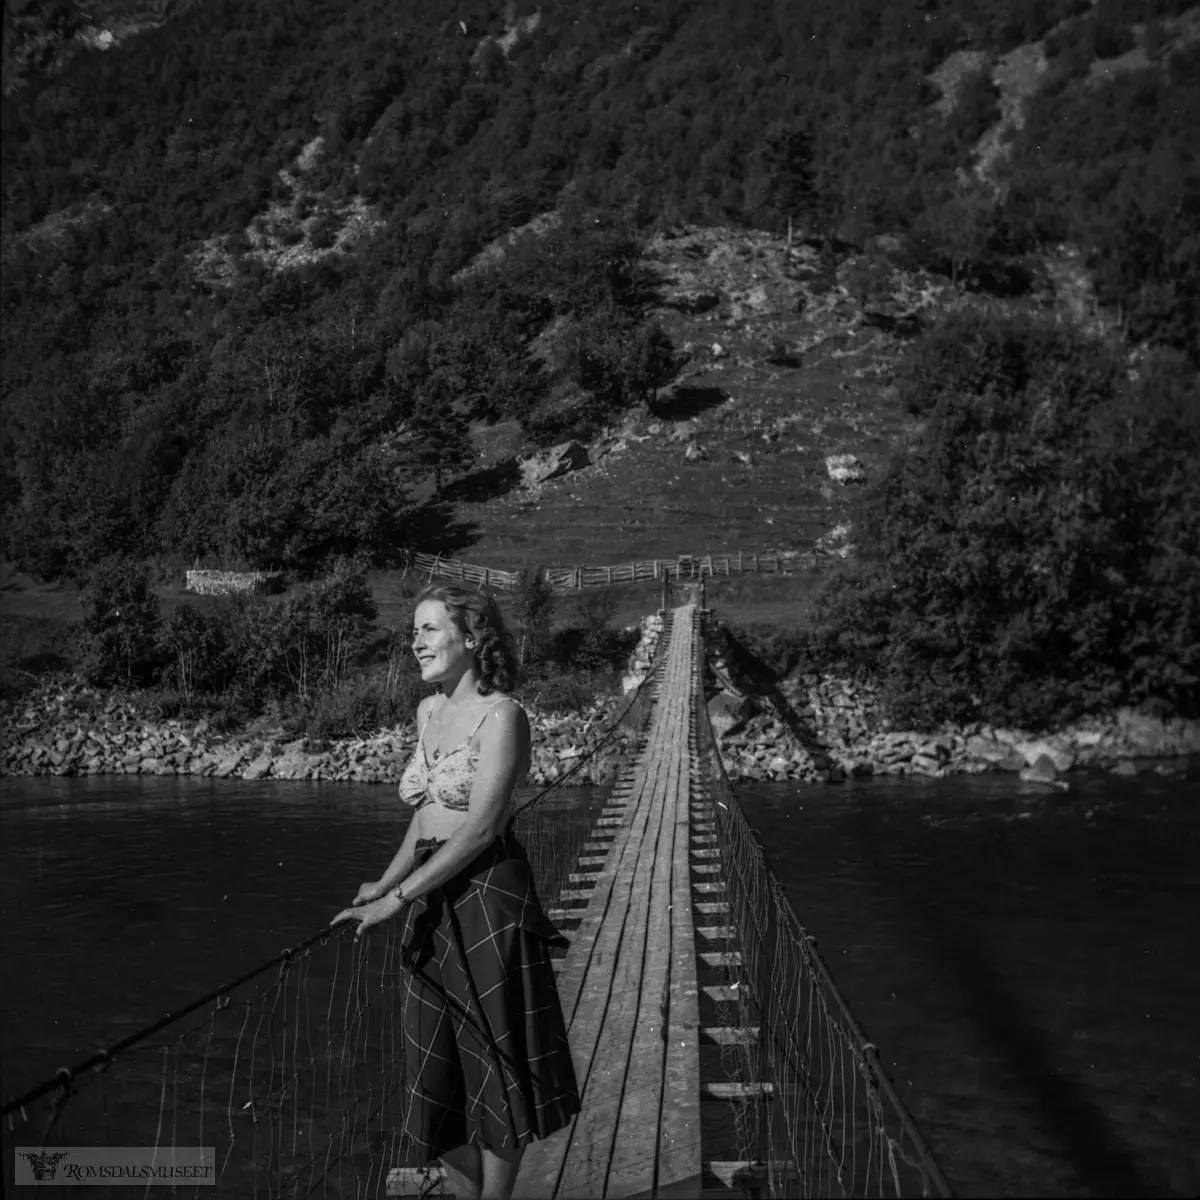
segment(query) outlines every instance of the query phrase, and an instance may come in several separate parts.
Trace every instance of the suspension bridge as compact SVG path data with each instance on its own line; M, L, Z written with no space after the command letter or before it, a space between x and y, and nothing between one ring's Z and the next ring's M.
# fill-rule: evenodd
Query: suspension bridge
M565 776L530 802L517 819L544 902L571 945L555 965L583 1107L568 1128L527 1148L513 1194L516 1198L615 1197L952 1195L949 1184L778 882L724 775L705 705L705 611L693 601L669 610L655 665L620 717L638 738L603 804L580 821ZM4 1172L13 1182L13 1148L99 1145L214 1146L217 1194L240 1197L453 1195L439 1169L411 1163L400 1135L405 1105L397 978L402 968L393 928L358 942L330 928L3 1104Z

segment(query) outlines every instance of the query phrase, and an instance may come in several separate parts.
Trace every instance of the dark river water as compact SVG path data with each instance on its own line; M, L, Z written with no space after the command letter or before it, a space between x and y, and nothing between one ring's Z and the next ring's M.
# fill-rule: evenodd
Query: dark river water
M1197 1195L1200 1181L1200 785L1146 774L1134 780L1079 776L1070 796L1036 794L1006 777L858 782L838 789L748 784L741 792L747 815L768 846L785 888L959 1194L980 1196ZM311 935L384 869L403 834L408 814L389 787L122 777L0 780L3 1030L0 1090L5 1098ZM591 810L599 797L581 792L580 805Z

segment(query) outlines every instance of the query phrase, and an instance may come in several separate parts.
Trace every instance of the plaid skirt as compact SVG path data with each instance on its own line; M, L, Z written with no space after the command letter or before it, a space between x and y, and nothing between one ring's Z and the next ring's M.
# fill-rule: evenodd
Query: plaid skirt
M542 911L524 848L511 834L499 838L456 877L414 902L404 911L401 941L405 967L402 1002L408 1104L404 1128L405 1159L422 1166L455 1148L472 1142L503 1156L514 1156L532 1140L544 1138L567 1125L580 1108L580 1098L550 956L551 947L569 944ZM426 861L443 842L424 838L417 845L417 866Z

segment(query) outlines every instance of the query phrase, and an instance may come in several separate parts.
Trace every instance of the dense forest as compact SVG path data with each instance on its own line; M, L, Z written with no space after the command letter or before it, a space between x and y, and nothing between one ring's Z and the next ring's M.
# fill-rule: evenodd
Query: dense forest
M1169 0L1030 0L998 6L979 0L781 4L672 1L555 4L531 13L466 2L451 15L388 3L213 0L107 50L81 50L3 99L3 552L38 574L86 576L90 564L115 553L176 565L199 557L295 567L362 550L381 562L429 511L412 490L431 468L468 463L467 419L516 416L537 440L583 431L646 392L669 349L649 326L634 264L643 231L661 222L718 220L780 229L790 217L807 236L859 245L873 233L900 234L910 258L990 287L1021 288L1021 261L1049 239L1081 244L1106 303L1120 305L1129 336L1198 354L1200 86L1195 46L1099 85L1084 82L1091 62L1129 47L1135 21L1159 25L1186 6ZM985 205L964 178L977 138L997 118L997 93L984 71L963 80L954 112L944 117L926 73L959 48L1000 53L1055 29L1051 71L1004 166L1000 201ZM290 205L297 153L319 134L325 143L306 179L290 239L328 248L349 204L367 204L380 223L344 251L276 272L255 252L254 223L272 203ZM494 237L555 206L565 218L554 235L522 245L503 270L455 284L454 273ZM34 0L5 11L8 57L35 33L69 35L84 11L64 0ZM574 351L552 371L527 356L528 341L555 318L572 323ZM197 269L196 251L216 236L230 264L223 280Z

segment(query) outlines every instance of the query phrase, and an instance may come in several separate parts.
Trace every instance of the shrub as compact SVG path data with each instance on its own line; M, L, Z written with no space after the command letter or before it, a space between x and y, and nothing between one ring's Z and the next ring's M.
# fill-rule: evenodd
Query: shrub
M895 380L900 400L911 413L919 415L928 412L945 399L991 393L1000 397L1011 396L1023 387L1027 374L1022 337L1030 328L1025 324L998 321L990 314L967 308L950 315L911 346L897 368Z
M554 594L540 563L528 564L521 572L513 601L513 614L518 626L517 634L521 667L525 667L536 662L543 656L549 637L549 632L555 604Z
M95 685L122 684L127 686L154 682L162 663L156 653L156 626L158 618L158 599L150 589L147 574L141 566L128 560L113 557L98 565L81 597L84 613L80 635L83 674Z
M1194 377L1153 368L1132 386L1115 354L1070 332L1003 321L980 343L1008 373L998 386L963 378L971 363L951 351L944 327L933 339L940 352L923 358L925 383L934 399L924 434L867 491L858 525L861 559L829 580L816 603L815 653L821 658L872 669L880 676L895 718L918 725L979 718L1041 727L1085 712L1154 701L1190 716L1200 705L1200 479L1192 466L1200 452L1200 409Z
M550 677L539 682L534 689L538 704L545 709L560 712L582 712L595 698L595 689L576 676L563 674Z
M1127 20L1123 20L1118 12L1105 12L1101 11L1093 18L1091 31L1093 51L1097 58L1103 60L1117 57L1135 48L1137 42L1132 26Z
M166 663L163 675L164 685L177 691L184 708L190 710L201 694L221 693L232 680L228 624L219 613L199 610L185 603L178 606L158 627L156 639L157 645Z
M367 582L365 564L360 560L340 559L335 561L329 574L318 582L304 586L279 608L276 647L278 667L288 690L294 691L306 704L322 692L332 693L337 691L351 665L368 642L377 610Z
M402 725L412 718L414 708L406 699L389 690L384 681L370 675L364 675L345 683L334 691L323 692L315 699L306 723L306 735L312 742L352 736L361 736L384 728Z

